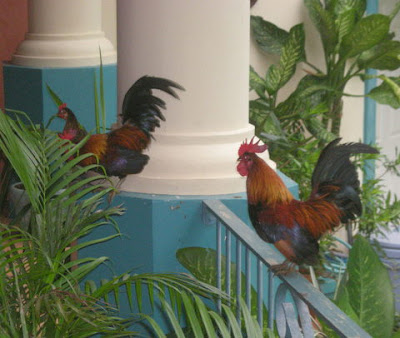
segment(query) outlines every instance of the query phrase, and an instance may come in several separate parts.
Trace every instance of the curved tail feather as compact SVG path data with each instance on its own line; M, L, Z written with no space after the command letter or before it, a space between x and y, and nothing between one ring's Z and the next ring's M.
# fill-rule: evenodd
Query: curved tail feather
M133 124L148 134L154 131L156 127L160 127L160 120L165 121L165 118L161 110L166 108L166 103L161 99L153 94L153 90L157 89L166 93L179 100L179 97L174 89L184 90L184 88L177 83L167 79L157 77L143 76L136 81L130 88L125 95L123 102L121 115L123 124L128 123Z
M312 176L312 196L324 196L324 199L334 202L341 211L342 215L341 220L344 223L355 218L357 216L361 215L362 211L361 201L359 196L360 192L360 184L356 167L350 160L351 155L363 153L370 154L375 154L379 153L376 149L368 145L360 143L351 143L339 144L341 139L338 138L327 145L322 151Z

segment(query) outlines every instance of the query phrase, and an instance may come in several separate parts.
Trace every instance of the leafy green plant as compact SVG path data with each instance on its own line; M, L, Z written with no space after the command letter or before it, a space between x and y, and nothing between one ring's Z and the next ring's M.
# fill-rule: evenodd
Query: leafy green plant
M380 260L377 254L367 239L359 235L357 235L350 253L346 272L341 282L335 303L352 319L374 337L391 337L394 326L395 312L393 291L389 275L387 270ZM334 333L326 329L330 337L335 337Z
M397 196L389 191L385 188L383 179L386 174L390 173L400 178L399 166L400 162L400 154L396 153L396 157L390 161L386 155L378 155L376 161L381 163L380 167L384 168L383 172L377 177L364 181L362 185L361 198L363 202L363 213L355 223L353 227L358 229L362 234L368 238L372 236L381 236L385 237L388 232L392 231L392 227L400 224L400 201ZM361 170L366 170L365 162L370 160L362 158L357 161Z
M400 42L394 39L394 34L390 33L390 25L400 8L400 2L390 15L374 14L365 17L366 0L351 1L324 1L324 5L318 0L305 0L304 2L312 22L320 35L324 53L325 69L321 69L307 60L304 47L305 37L302 23L293 27L288 32L265 20L260 17L251 17L252 31L259 47L265 51L279 56L279 63L270 66L264 79L251 68L250 87L258 93L259 99L252 102L251 117L259 120L260 109L269 113L262 113L263 118L269 115L268 120L272 121L275 128L280 129L279 122L290 122L290 127L301 127L293 119L294 115L302 122L301 126L315 138L326 141L333 135L339 136L342 111L342 97L347 94L344 89L349 80L355 77L366 79L364 71L369 68L384 70L394 70L400 67L398 56L400 49ZM382 103L398 106L400 102L398 79L379 76L384 82L368 95ZM306 75L301 79L295 91L285 100L278 104L277 99L279 91L293 76L297 65L302 62L309 68ZM321 114L322 120L316 119ZM274 135L281 137L280 133Z
M324 58L324 69L320 68L310 62L306 55L304 46L306 39L302 23L297 25L286 31L260 17L251 16L251 26L253 35L260 49L267 53L278 56L278 63L271 65L263 77L250 68L250 89L256 93L256 99L250 101L250 122L255 125L256 133L259 137L269 144L271 158L278 163L280 170L298 183L301 198L309 197L311 175L321 149L328 142L339 136L343 107L343 96L353 96L346 92L346 86L350 79L357 77L365 80L375 76L366 75L365 71L370 68L381 70L394 70L400 68L400 41L394 40L395 34L390 32L390 25L400 9L399 1L390 15L376 14L365 16L366 0L346 1L342 0L332 1L304 0L304 4L313 23L321 39ZM363 203L367 209L359 223L361 231L368 235L377 230L382 225L398 219L398 203L397 198L385 193L381 185L383 180L379 179L364 184ZM380 85L366 94L377 102L390 105L395 108L400 106L400 78L377 75L383 81ZM294 91L284 100L279 102L278 97L281 90L292 78L299 64L303 65L307 75L302 77Z
M251 16L251 26L253 35L259 47L267 53L277 55L278 63L270 66L265 76L259 76L251 66L250 73L250 89L255 91L258 97L250 102L250 121L256 126L256 134L270 144L271 157L282 165L281 170L300 183L306 174L308 182L311 171L306 166L313 163L314 158L309 154L317 151L328 142L339 135L343 107L342 98L349 95L345 91L348 81L356 76L364 80L368 78L364 73L366 69L393 70L400 67L399 53L400 49L400 42L394 40L394 34L390 32L390 24L400 8L400 2L389 16L378 14L365 16L366 0L348 1L325 1L322 5L319 0L305 0L304 3L322 41L325 66L322 70L308 60L304 48L306 38L302 24L297 25L286 31L259 17ZM391 78L380 76L384 83L367 94L379 102L396 107L400 104L399 87L399 78ZM307 73L299 82L296 89L284 100L278 103L278 93L292 78L299 63L303 63Z
M183 317L193 332L215 330L227 337L226 333L231 322L205 305L206 298L211 306L216 297L227 299L226 295L215 288L183 274L124 274L99 282L87 280L89 273L108 260L107 256L70 259L81 249L107 241L120 235L114 218L123 212L122 207L107 205L103 199L114 188L98 185L99 178L108 180L98 165L82 168L78 164L86 155L78 155L82 143L75 145L58 137L56 133L28 122L29 118L24 113L14 112L13 118L0 111L0 149L23 184L30 202L29 233L13 225L18 217L10 225L0 224L0 335L10 337L86 337L96 334L104 334L108 336L119 336L136 335L130 328L133 323L146 323L159 337L165 337L160 324L148 315L142 313L142 303L146 300L156 308L162 308L178 337L182 337L180 325ZM106 237L89 240L86 235L98 227L113 226L117 232ZM118 310L119 299L123 293L131 305L132 316L128 318L119 317ZM99 175L95 177L85 175L92 169L98 171ZM255 324L251 322L249 327L256 329ZM229 309L224 309L224 314L229 315Z

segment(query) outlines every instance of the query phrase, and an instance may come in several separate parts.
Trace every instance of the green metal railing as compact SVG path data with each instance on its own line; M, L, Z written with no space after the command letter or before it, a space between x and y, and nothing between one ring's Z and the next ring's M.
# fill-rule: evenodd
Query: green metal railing
M285 276L275 276L269 269L270 265L281 264L285 258L272 247L259 238L257 234L219 200L203 200L204 220L206 224L216 223L217 273L217 287L222 289L222 276L225 275L225 291L230 295L231 279L231 267L232 255L236 263L236 300L242 296L241 276L244 270L245 276L246 304L251 309L251 302L252 272L256 274L254 283L257 291L257 318L260 325L264 323L263 313L264 297L264 289L268 290L266 300L269 314L268 327L273 329L274 319L280 337L314 337L314 331L309 310L311 309L329 326L338 334L343 337L371 337L367 333L348 317L334 304L301 275L295 272ZM226 262L225 267L226 271L222 271L222 258L224 250ZM237 308L237 319L240 320L240 308ZM252 266L252 256L256 258L256 264ZM288 293L292 296L293 302L288 301ZM243 252L244 250L244 266L242 266ZM219 310L222 303L218 303ZM233 241L236 248L232 245Z

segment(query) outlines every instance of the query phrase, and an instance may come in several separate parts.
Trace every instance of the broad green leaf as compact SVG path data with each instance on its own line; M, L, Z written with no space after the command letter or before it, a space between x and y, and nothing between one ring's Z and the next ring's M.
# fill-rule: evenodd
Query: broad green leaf
M395 70L400 68L400 41L388 40L390 41L385 41L378 45L366 51L361 54L358 60L358 64L361 69L372 68L382 70Z
M265 97L265 93L266 87L264 79L261 78L256 72L252 66L250 66L250 81L249 86L250 84L250 90L255 90L256 93L261 97Z
M329 1L330 4L327 7L328 11L332 13L337 17L350 10L355 11L356 15L356 20L358 21L363 15L366 9L366 0L336 0L334 1Z
M282 77L280 67L277 65L273 64L268 68L266 76L266 80L265 82L267 91L270 95L274 95L279 90L281 86L280 85L282 81Z
M351 32L354 27L356 23L356 13L355 9L350 9L342 13L340 13L335 21L336 28L337 30L339 44L343 39L343 37L344 37Z
M357 236L349 255L349 260L347 265L346 280L342 290L348 292L339 296L339 304L342 304L350 316L357 316L359 324L370 334L374 337L390 337L394 326L394 296L390 278L387 270L380 260L377 254L367 239L361 236ZM354 311L353 313L349 309Z
M337 136L327 130L323 125L320 119L315 115L314 116L308 117L303 119L305 125L308 131L317 139L322 140L327 143L337 138Z
M305 54L305 37L304 28L303 24L299 24L292 27L289 32L289 37L283 46L281 53L280 66L289 72L292 72L291 69L293 68L293 73L297 63L306 59ZM290 78L293 74L288 75L284 73L283 76L285 84Z
M282 47L286 42L289 36L288 32L278 27L272 23L264 20L262 17L256 16L251 16L251 22L250 20L251 28L252 32L259 47L263 50L268 53L280 55Z
M305 38L303 24L293 26L289 33L289 36L282 48L279 65L271 65L267 71L266 80L266 88L269 94L273 95L291 79L296 70L296 66L298 62L305 59L304 42Z
M332 13L324 9L321 4L319 0L304 0L304 3L308 11L311 20L317 29L320 35L326 55L332 53L335 49L338 42L337 37L334 17Z
M389 35L390 21L387 16L380 14L374 14L367 17L362 18L356 25L352 31L343 38L340 53L342 57L347 58L355 56L373 47L383 41Z
M400 2L398 1L395 5L392 11L389 15L389 17L391 21L396 17L400 10Z
M347 288L342 288L336 300L335 301L336 305L344 312L355 322L359 325L360 325L359 317L358 316L350 303L349 296L348 292L349 292Z
M278 117L282 129L287 130L287 124L291 125L306 117L305 112L310 112L310 114L322 114L328 110L326 103L326 94L333 91L332 87L326 84L326 80L325 77L311 75L307 75L301 79L295 91L285 100L278 104L275 110L276 116Z
M400 108L400 100L398 95L396 94L397 88L400 88L400 77L389 77L388 79L392 81L391 84L385 81L377 87L373 88L367 95L379 103L389 105L395 109Z
M282 129L279 121L273 112L269 108L265 106L263 101L259 100L250 101L250 123L256 126L256 134L263 132L274 135L280 136L284 133Z
M384 75L379 75L379 78L389 85L388 86L391 88L391 89L397 100L400 101L400 88L399 84L395 81L395 78L394 78L390 78ZM396 80L400 79L400 77L397 77Z

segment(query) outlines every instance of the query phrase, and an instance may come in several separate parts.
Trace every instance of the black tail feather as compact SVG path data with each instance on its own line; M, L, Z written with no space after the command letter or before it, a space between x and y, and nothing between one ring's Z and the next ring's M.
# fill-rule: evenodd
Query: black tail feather
M312 176L312 187L314 188L319 184L328 181L358 181L358 176L355 168L350 160L350 156L354 154L366 153L369 154L377 154L378 152L376 149L368 145L361 143L347 143L339 145L341 139L338 138L327 145L321 153Z
M354 219L356 215L360 215L362 211L361 201L359 196L360 192L360 184L356 167L350 160L351 155L364 153L369 154L375 154L379 153L376 149L368 145L360 143L351 143L339 144L341 139L338 138L327 145L321 153L312 176L312 182L313 194L318 195L324 195L328 199L334 202L343 212L342 222L346 222L349 220ZM337 188L332 190L332 186Z
M143 76L132 85L125 95L122 107L122 122L134 124L144 131L149 134L154 131L154 129L160 125L159 120L165 121L165 118L161 111L162 109L166 109L166 103L161 99L153 95L153 90L157 89L166 93L179 100L179 97L174 89L184 90L184 88L175 82L167 79L157 77Z

